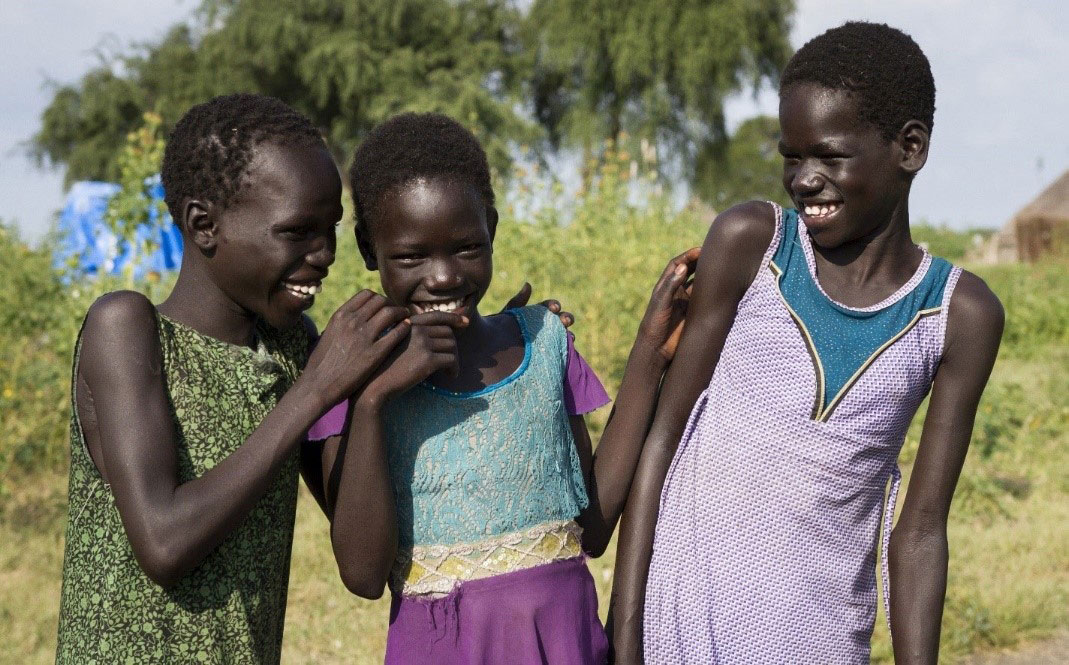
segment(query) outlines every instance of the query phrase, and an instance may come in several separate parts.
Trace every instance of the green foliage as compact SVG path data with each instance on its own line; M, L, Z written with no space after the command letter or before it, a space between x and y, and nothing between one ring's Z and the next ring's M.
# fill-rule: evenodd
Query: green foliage
M713 146L698 156L695 167L694 190L717 209L723 209L737 202L751 200L774 200L784 205L791 205L782 183L783 165L778 149L780 135L778 119L771 116L756 116L743 122L724 144Z
M345 164L353 149L373 126L401 111L440 111L457 119L477 133L498 173L507 173L513 148L524 143L539 151L580 147L591 153L623 133L652 142L689 173L696 158L724 140L723 98L749 84L772 79L791 51L787 39L791 0L739 3L722 0L710 3L541 0L532 5L504 0L205 0L190 25L176 25L158 42L144 44L104 61L75 84L58 87L31 145L39 161L66 165L66 180L119 178L118 157L127 134L141 127L143 112L157 112L168 129L188 107L218 94L249 90L279 97L307 114L323 129L338 164Z
M749 83L755 86L764 80L774 81L791 52L788 40L789 20L795 4L790 0L765 0L742 3L726 0L698 3L681 0L644 0L622 3L605 0L535 0L525 27L527 50L533 61L527 92L537 119L547 130L551 142L593 151L605 139L625 134L654 141L666 153L680 157L680 165L689 173L696 159L725 140L723 99Z
M162 200L153 198L149 191L161 168L165 144L161 129L162 118L157 113L144 113L144 126L128 135L126 143L118 157L120 190L109 200L104 220L113 233L132 248L131 258L126 265L127 280L132 289L134 267L139 258L153 253L158 247L150 237L137 238L138 226L155 224L160 229L168 218L166 205Z
M306 114L323 130L338 163L345 164L357 142L376 124L401 111L440 111L457 118L477 134L498 171L508 167L510 142L532 141L537 135L536 127L518 113L519 48L516 41L520 16L505 0L245 0L238 2L206 0L193 26L177 25L158 43L146 44L97 67L75 85L60 88L42 117L42 126L32 142L39 160L68 165L68 181L89 178L115 179L120 174L115 162L126 135L140 126L143 112L158 111L165 127L171 127L188 107L218 94L253 91L280 97Z
M989 229L969 229L964 231L951 229L946 226L934 226L924 221L911 225L911 235L914 242L924 244L932 254L956 262L962 261L969 251L989 236L993 231Z

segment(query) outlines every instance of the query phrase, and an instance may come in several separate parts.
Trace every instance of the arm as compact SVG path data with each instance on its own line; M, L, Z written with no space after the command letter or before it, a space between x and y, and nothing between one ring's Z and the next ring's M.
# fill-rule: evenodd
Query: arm
M623 508L653 412L662 375L674 352L682 326L688 294L685 285L688 276L694 270L700 251L694 248L670 261L655 286L627 364L616 402L594 455L585 421L582 416L572 416L570 422L586 481L589 506L579 515L578 522L583 528L583 548L594 558L604 553Z
M307 487L321 509L326 512L325 494L321 463L324 441L305 441L299 446L299 455L300 473ZM302 315L302 321L309 338L309 354L311 354L318 343L319 334L315 324L307 315Z
M998 300L980 279L968 273L963 273L952 297L948 317L945 350L937 372L918 452L901 515L890 537L889 564L890 568L892 633L896 664L935 664L937 660L949 554L946 529L952 497L968 448L978 403L996 358L1004 322L1004 313Z
M306 370L259 426L236 451L200 477L180 484L178 479L175 428L169 409L153 305L138 293L122 292L101 297L90 309L85 326L78 374L79 386L85 389L87 402L78 401L79 415L94 421L98 468L114 495L119 514L137 560L149 577L167 588L196 566L245 518L270 485L283 462L304 439L304 431L330 403L356 388L408 330L404 324L380 337L380 333L405 314L387 306L381 296L359 294L343 306L332 319Z
M641 663L643 607L648 569L651 556L661 488L693 405L708 384L733 321L738 304L755 276L774 233L775 215L767 203L751 202L731 208L716 218L704 242L693 288L687 319L676 356L666 374L653 423L646 438L629 496L620 534L612 598L611 634L618 663Z
M458 370L457 348L452 326L466 325L466 319L447 312L430 312L411 317L413 330L364 388L359 392L342 435L328 440L324 450L323 475L326 479L326 501L331 523L331 542L343 583L351 592L364 598L375 599L381 597L397 552L398 530L383 421L383 408L390 398L410 388L438 370Z

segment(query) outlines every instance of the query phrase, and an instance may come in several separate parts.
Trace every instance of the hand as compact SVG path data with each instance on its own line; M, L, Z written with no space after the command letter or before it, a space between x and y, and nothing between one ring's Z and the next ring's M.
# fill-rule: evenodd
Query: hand
M684 327L686 312L693 283L687 278L694 273L702 249L695 247L672 259L668 264L654 287L649 303L640 325L636 344L645 344L654 349L666 362L670 362L674 356Z
M328 407L355 392L371 375L398 343L409 334L410 323L406 320L408 309L389 305L384 297L369 290L362 290L347 301L332 315L301 375L305 382L313 382L315 393Z
M502 311L522 307L528 303L532 292L532 288L529 282L525 282L523 286L506 304ZM548 299L539 303L558 315L565 328L569 328L574 322L574 315L569 312L563 311L559 301L552 299Z
M468 318L449 312L427 312L409 317L411 328L409 335L397 346L371 379L363 391L360 399L373 405L381 405L385 400L414 386L438 371L444 370L454 375L459 372L459 361L454 329L467 326Z

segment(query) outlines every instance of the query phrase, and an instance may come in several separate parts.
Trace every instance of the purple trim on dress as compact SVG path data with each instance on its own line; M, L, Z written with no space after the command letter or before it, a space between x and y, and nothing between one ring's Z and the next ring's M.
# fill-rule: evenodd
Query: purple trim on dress
M332 436L339 435L344 428L346 417L348 412L349 400L344 400L330 409L312 425L307 434L306 438L310 441L324 440Z
M564 404L568 415L582 415L593 411L607 404L611 401L603 385L592 368L587 363L574 347L574 336L568 331L567 336L567 352L566 379L563 392Z

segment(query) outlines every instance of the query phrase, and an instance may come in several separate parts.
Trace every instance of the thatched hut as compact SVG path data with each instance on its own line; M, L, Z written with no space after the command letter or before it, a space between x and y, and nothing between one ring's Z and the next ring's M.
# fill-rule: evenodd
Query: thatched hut
M1066 171L1034 199L1020 210L1007 224L971 253L971 259L982 263L997 263L1017 261L1033 262L1045 256L1069 254L1069 171Z
M1018 212L1011 222L1016 236L1018 259L1031 262L1052 254L1064 255L1069 249L1069 171L1066 171L1037 197Z

